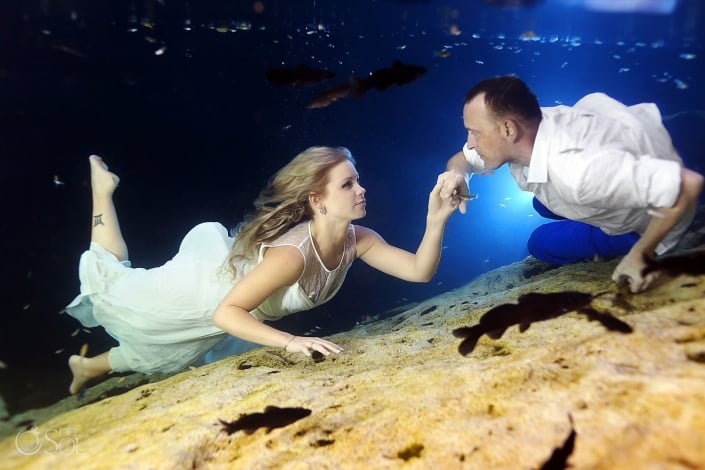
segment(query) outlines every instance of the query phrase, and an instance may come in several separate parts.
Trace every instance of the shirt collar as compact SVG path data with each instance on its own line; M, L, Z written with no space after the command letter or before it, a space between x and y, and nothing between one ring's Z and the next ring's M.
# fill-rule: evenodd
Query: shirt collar
M554 133L555 124L543 109L543 117L540 123L535 139L532 151L528 170L527 179L527 183L546 183L548 170L548 157L550 149L550 138Z

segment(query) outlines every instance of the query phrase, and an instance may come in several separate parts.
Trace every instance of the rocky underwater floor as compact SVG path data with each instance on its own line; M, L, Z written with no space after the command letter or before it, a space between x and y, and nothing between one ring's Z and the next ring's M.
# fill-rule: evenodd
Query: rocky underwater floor
M658 287L636 296L622 291L609 279L617 261L584 263L553 269L528 257L524 261L492 271L467 285L397 313L330 337L346 349L340 356L311 359L266 347L169 377L115 376L89 389L81 406L71 397L47 409L28 411L2 423L1 468L145 468L348 469L363 468L524 469L557 468L596 469L705 469L705 275L680 275L664 279ZM576 291L592 295L591 308L629 325L631 332L613 330L575 310L531 325L523 332L511 325L499 339L482 335L473 350L464 356L457 350L462 341L451 333L457 328L477 325L483 315L498 305L516 302L521 294Z

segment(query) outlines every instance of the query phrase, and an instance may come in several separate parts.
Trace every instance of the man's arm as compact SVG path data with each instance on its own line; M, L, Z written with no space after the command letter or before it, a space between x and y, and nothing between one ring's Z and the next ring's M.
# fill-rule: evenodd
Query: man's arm
M460 151L449 158L446 167L447 171L454 171L462 175L469 180L471 168L465 157L463 152Z
M639 292L647 288L656 277L649 274L645 279L640 273L645 266L644 257L651 257L659 244L677 223L688 209L697 203L699 195L703 187L704 179L702 175L686 168L681 169L681 182L679 195L674 205L670 208L657 208L649 224L637 243L632 248L619 264L613 273L612 280L618 281L625 276L628 280L632 292Z

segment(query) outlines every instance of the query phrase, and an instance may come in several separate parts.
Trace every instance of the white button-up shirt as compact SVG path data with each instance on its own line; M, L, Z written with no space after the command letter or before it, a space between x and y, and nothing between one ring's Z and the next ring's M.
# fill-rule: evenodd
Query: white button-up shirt
M642 234L650 221L649 208L672 207L679 196L682 161L673 146L669 135L662 123L660 112L655 104L647 102L628 107L600 92L585 96L574 107L562 106L542 108L543 117L534 143L529 166L510 163L510 172L520 188L531 193L552 212L568 219L584 222L596 226L611 235L635 232ZM695 212L694 207L660 243L656 251L660 254L673 247L691 222ZM466 143L462 150L474 173L483 173L484 164L474 149L469 150Z

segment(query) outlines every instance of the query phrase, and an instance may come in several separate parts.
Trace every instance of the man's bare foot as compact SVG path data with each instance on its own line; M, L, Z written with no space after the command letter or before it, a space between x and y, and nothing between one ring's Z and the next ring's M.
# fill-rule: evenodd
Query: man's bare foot
M119 182L119 177L113 173L109 171L107 166L100 156L96 155L92 155L89 157L89 161L91 168L91 184L92 190L95 195L104 195L111 196Z

